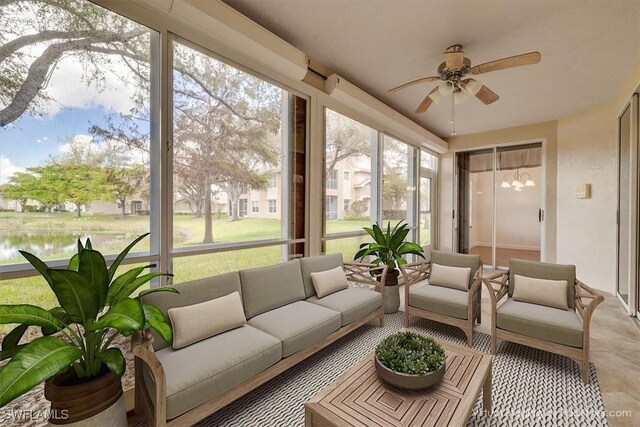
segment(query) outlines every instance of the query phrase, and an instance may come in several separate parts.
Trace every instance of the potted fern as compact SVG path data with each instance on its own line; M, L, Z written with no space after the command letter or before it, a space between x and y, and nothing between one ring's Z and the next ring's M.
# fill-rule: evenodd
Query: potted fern
M385 282L385 299L384 303L385 313L388 314L397 312L400 304L398 278L400 273L396 266L408 263L402 256L409 255L415 255L424 258L423 249L419 244L406 241L406 237L410 231L407 222L401 221L392 228L389 221L386 232L381 229L377 222L371 227L362 227L372 238L374 242L364 243L360 244L360 250L354 255L354 260L362 260L368 257L373 257L372 263L377 265L384 264L388 266L388 269Z
M127 426L122 389L121 378L126 368L125 359L120 349L110 344L120 335L127 336L151 327L167 342L172 342L172 329L161 310L130 296L139 288L154 278L165 274L153 272L142 274L144 270L155 265L134 268L116 277L116 271L129 252L148 233L136 239L120 253L108 268L102 253L93 249L89 238L84 245L78 239L78 251L70 260L67 268L50 268L36 256L25 251L19 251L46 280L59 302L59 306L48 310L30 304L0 305L0 324L18 324L2 341L0 360L10 359L0 370L0 408L45 381L45 397L51 402L50 423L57 424ZM19 344L29 326L41 327L42 336L26 344ZM177 292L174 288L162 287L142 292Z

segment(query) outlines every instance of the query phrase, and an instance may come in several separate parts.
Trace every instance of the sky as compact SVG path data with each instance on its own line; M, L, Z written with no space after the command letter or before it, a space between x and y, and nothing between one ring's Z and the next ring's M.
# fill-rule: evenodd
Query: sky
M4 127L0 127L0 184L4 184L14 173L24 171L25 168L41 164L51 156L60 155L64 149L64 141L80 137L87 142L91 139L82 136L88 135L91 124L104 125L109 114L127 112L133 107L132 98L135 90L123 79L119 79L112 73L105 73L105 86L100 89L86 84L82 78L83 66L75 56L69 56L59 62L45 90L52 99L39 111L37 116L26 113L18 120ZM121 74L127 74L129 70L114 57L111 66Z

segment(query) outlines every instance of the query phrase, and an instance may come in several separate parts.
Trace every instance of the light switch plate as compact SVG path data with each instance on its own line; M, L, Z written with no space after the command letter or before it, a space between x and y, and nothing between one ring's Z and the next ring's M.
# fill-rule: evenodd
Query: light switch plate
M587 199L591 197L591 184L578 184L576 190L576 197L580 199Z

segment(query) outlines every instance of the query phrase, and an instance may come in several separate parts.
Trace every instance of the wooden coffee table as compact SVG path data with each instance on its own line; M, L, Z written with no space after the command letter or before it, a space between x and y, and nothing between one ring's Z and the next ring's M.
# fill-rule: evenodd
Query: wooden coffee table
M370 353L332 382L305 404L305 426L327 427L332 426L382 427L391 426L466 426L478 396L483 390L483 410L490 414L491 408L492 356L488 354L438 340L446 352L446 366L445 377L439 385L424 391L414 392L394 388L379 381L373 362L374 352Z

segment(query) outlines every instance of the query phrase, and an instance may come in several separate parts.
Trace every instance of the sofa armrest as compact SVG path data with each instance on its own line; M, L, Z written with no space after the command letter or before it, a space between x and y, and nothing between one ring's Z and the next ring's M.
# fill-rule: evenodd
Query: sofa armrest
M604 296L599 292L593 289L582 282L576 279L575 284L575 295L574 302L575 300L576 311L582 319L585 330L587 330L593 312L598 305L604 301Z
M495 311L497 307L497 303L506 295L508 294L509 288L509 272L505 271L482 276L481 280L488 290L491 301L492 307L492 311Z
M162 427L166 425L166 377L161 363L156 356L152 346L154 339L148 329L141 333L136 333L132 336L131 349L134 356L135 376L135 406L136 412L143 411L146 413L150 425L156 427ZM145 364L155 384L155 394L152 401L144 384L144 380L142 371L145 367Z
M377 265L368 263L352 262L345 262L344 265L345 273L348 281L350 282L372 286L374 286L374 289L384 295L384 288L388 267L385 265Z

